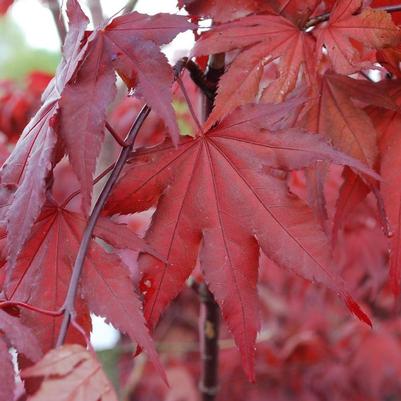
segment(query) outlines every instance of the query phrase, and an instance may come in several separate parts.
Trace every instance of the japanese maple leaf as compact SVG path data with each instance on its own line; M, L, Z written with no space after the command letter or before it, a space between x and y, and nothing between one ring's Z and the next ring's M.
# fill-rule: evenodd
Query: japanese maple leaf
M52 350L33 366L24 370L21 375L23 379L37 377L41 377L44 379L38 391L29 398L30 401L60 400L71 401L117 401L117 396L110 382L93 352L90 352L81 346L77 345L64 345L62 347Z
M76 0L69 0L67 10L70 21L70 29L67 35L64 47L65 56L58 68L55 79L50 83L43 96L44 104L24 130L12 153L2 167L0 174L2 198L5 205L2 209L2 217L7 219L9 254L10 262L14 263L17 256L28 237L33 224L38 216L46 198L46 181L56 159L57 132L59 119L59 95L75 69L79 60L80 43L83 38L88 20L82 12ZM11 187L14 191L10 191Z
M221 77L213 110L206 123L206 129L210 128L214 123L239 106L253 101L258 93L264 66L279 58L279 77L268 85L261 97L267 102L281 100L295 87L300 73L307 83L314 69L312 53L315 43L311 34L303 32L290 21L280 16L264 15L255 15L230 23L221 25L203 34L196 43L192 53L198 55L226 52L236 49L241 49L241 51L231 64L225 74Z
M67 5L70 27L63 49L64 56L53 81L44 93L44 104L24 131L20 140L1 170L2 191L9 191L10 186L16 190L6 209L9 250L9 256L12 264L29 235L31 228L45 201L46 182L52 169L64 151L64 145L74 170L81 183L83 213L88 214L91 202L92 184L93 175L102 141L107 107L114 97L115 91L115 75L113 67L131 84L164 119L173 137L178 137L177 128L171 103L170 87L172 82L172 72L165 58L160 52L159 45L168 42L179 32L193 26L187 22L185 17L163 14L150 16L133 13L116 18L105 27L94 32L86 39L85 31L88 21L76 0L69 0Z
M162 262L149 255L140 255L139 268L143 273L142 283L145 290L145 316L153 326L167 305L181 290L194 268L199 254L201 269L242 354L244 368L249 377L253 378L254 345L259 324L256 286L258 273L259 248L279 265L311 280L323 283L337 292L360 318L369 321L346 291L341 279L331 270L330 252L326 237L314 219L312 211L297 197L289 193L283 174L288 170L304 168L321 159L347 165L369 174L373 174L362 163L334 150L318 135L309 134L297 129L271 130L285 127L287 117L293 113L297 103L283 103L279 105L249 105L238 109L227 117L216 127L193 139L182 139L177 149L168 141L160 146L135 152L111 195L105 210L107 214L139 212L157 204L157 208L146 238L167 262Z
M397 107L388 95L379 90L379 86L367 81L361 81L335 74L325 74L320 83L320 97L311 97L305 112L300 118L300 125L313 132L319 133L330 139L336 148L372 167L378 154L377 145L377 133L368 115L354 100L384 108L393 109Z
M8 300L26 302L43 309L56 311L63 306L73 266L85 226L85 219L82 215L69 211L54 203L47 203L33 228L31 236L18 258L14 268L9 270L4 289ZM141 311L141 303L135 293L127 268L115 254L107 252L93 240L85 263L76 304L78 322L89 332L90 327L88 311L104 317L116 327L127 334L144 348L154 362L158 365L158 360ZM102 239L115 248L142 249L152 252L150 248L123 224L118 224L108 219L103 218L98 221L94 235ZM53 347L57 338L62 318L49 316L29 311L21 311L22 321L31 327L46 352ZM77 342L77 332L71 329L73 336L66 341Z
M194 27L184 16L161 14L150 16L134 12L116 18L106 25L94 31L88 39L88 44L82 51L82 61L65 88L60 102L61 112L60 133L66 143L66 150L74 170L81 183L83 198L83 209L87 214L91 203L92 184L96 163L104 137L104 130L107 108L115 95L115 69L131 89L135 87L135 93L143 97L146 101L163 120L173 140L178 141L178 129L172 103L171 87L173 80L173 72L166 58L160 51L160 45L170 42L178 33Z
M36 338L32 333L29 328L23 325L19 318L14 317L1 310L0 311L0 390L0 400L14 400L15 379L14 368L11 355L9 351L9 347L13 347L20 353L34 362L38 361L41 356L41 348Z
M384 11L367 8L363 9L360 14L353 15L362 8L362 0L339 0L335 4L330 14L329 22L318 26L315 32L317 39L317 50L318 58L322 57L322 47L324 46L327 51L328 57L334 70L339 73L348 74L355 72L364 68L371 67L375 60L369 56L368 51L374 49L378 49L397 46L401 41L401 34L399 29L393 22L390 14ZM360 42L358 47L355 42Z
M336 148L372 167L375 163L378 155L377 142L377 132L367 112L360 106L370 104L381 108L394 109L398 108L386 91L381 90L380 85L367 81L357 80L336 74L325 74L320 81L319 87L320 97L311 97L306 107L300 116L299 126L327 137ZM344 182L339 194L333 228L334 238L343 220L366 195L374 188L375 183L370 180L366 181L358 174L350 170L345 173ZM388 225L383 215L382 217L384 226Z

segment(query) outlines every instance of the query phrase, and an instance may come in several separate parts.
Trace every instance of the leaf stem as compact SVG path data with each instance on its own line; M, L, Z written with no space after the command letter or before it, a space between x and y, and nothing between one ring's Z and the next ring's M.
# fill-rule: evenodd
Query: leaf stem
M304 30L308 29L319 24L320 23L327 21L330 17L330 13L325 13L311 18L305 23ZM390 13L394 12L398 12L401 11L401 4L397 5L395 5L385 6L373 8L374 10L385 11ZM354 14L358 14L360 12L358 12Z
M60 316L63 314L63 310L61 309L57 311L52 311L40 308L33 305L28 304L28 303L16 301L2 301L4 302L0 302L0 309L3 309L9 307L20 307L33 311L46 315L51 316Z
M109 166L93 180L93 185L95 185L97 183L108 174L112 171L115 165L115 163L113 163ZM60 208L65 208L70 201L75 197L81 193L81 190L79 189L68 196L60 206Z
M202 133L203 131L202 127L197 116L195 112L191 101L189 97L185 87L180 77L178 77L177 80L177 82L185 99L189 109L191 115L193 119L197 126L198 130Z
M78 284L85 260L93 234L94 229L98 219L111 191L117 180L130 154L138 133L140 129L151 110L149 106L145 105L139 113L128 134L126 140L130 145L122 149L118 159L114 166L113 170L104 187L100 195L90 216L82 238L76 259L74 264L69 286L63 307L64 315L58 338L56 343L56 347L61 346L64 342L70 322L75 316L75 309L74 304L78 288Z
M105 125L107 129L119 145L124 148L125 147L129 146L129 144L123 140L121 138L113 128L107 120L105 124Z

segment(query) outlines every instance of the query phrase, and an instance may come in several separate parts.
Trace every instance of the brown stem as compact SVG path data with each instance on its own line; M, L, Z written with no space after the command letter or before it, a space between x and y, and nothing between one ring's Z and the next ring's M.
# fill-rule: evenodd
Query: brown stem
M218 341L219 335L219 322L220 318L219 313L219 309L211 293L208 289L206 284L201 284L199 287L199 296L201 304L200 324L201 344L201 360L202 366L201 379L198 386L202 396L202 401L214 401L218 391L218 363L219 345Z
M92 18L95 27L100 26L104 19L104 16L102 6L100 0L87 0L88 5Z
M139 113L128 134L126 140L130 145L122 149L118 159L109 178L108 179L100 195L90 216L81 241L77 256L75 261L69 286L63 307L64 315L58 338L56 343L56 347L61 346L64 342L70 322L75 316L75 310L74 305L80 277L96 223L112 189L116 182L130 154L139 130L150 112L150 107L145 105Z
M121 138L113 128L107 120L105 124L105 125L107 129L116 141L121 147L126 147L130 145L122 139Z
M203 119L206 120L213 108L214 104L214 100L216 95L217 89L217 84L221 76L223 75L225 66L225 57L224 53L218 53L210 56L206 73L205 78L209 85L212 85L212 97L207 97L203 100L205 101L203 109Z
M218 341L219 333L219 308L206 284L199 285L199 296L201 304L201 310L199 328L201 345L200 349L201 355L201 378L199 384L199 389L202 397L202 401L214 401L218 391L218 369L219 347ZM203 120L206 120L212 110L217 87L218 80L224 72L225 56L223 53L210 56L205 78L209 82L213 85L213 97L204 97L203 110Z
M210 84L206 79L203 72L200 68L194 61L190 60L188 60L185 66L186 68L189 72L192 80L201 90L205 96L213 100L214 94L213 84Z
M64 43L67 31L64 19L63 18L61 11L60 6L57 0L47 0L47 4L49 9L50 10L57 29L61 44L61 45Z
M330 17L330 13L326 13L310 18L306 23L304 29L307 29L317 25L318 24L327 21ZM395 5L378 7L373 9L381 11L384 11L392 13L393 12L397 12L401 11L401 4L399 5ZM360 12L358 12L354 14L358 14Z

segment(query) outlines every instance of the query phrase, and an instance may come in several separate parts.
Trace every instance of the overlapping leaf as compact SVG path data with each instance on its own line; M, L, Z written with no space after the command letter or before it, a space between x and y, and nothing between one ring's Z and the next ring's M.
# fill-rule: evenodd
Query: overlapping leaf
M58 69L56 77L49 85L44 94L44 104L25 129L19 141L10 156L4 164L0 172L2 197L8 198L8 207L2 208L3 218L6 214L10 262L14 263L15 259L29 235L32 226L39 214L46 197L46 181L56 159L57 132L59 120L59 95L74 71L79 60L80 43L83 38L86 25L88 21L79 6L76 0L69 0L68 12L71 23L71 27L66 39L64 50L65 55ZM10 187L15 190L13 196Z
M321 59L323 46L327 51L328 57L334 70L339 73L348 74L361 70L361 69L371 67L374 62L374 53L369 55L369 51L398 45L401 41L401 34L399 29L393 22L390 14L384 11L376 10L369 8L364 8L361 13L353 15L361 10L362 6L362 0L338 0L332 10L328 23L321 25L316 29L317 41L317 57Z
M164 120L173 138L178 139L178 131L172 106L170 88L174 76L166 59L160 52L159 46L170 41L176 34L192 27L184 17L165 14L150 16L134 13L116 18L106 26L93 32L86 41L85 31L88 21L76 0L69 0L67 5L70 27L63 50L64 56L54 80L45 91L43 106L24 131L20 140L1 171L2 190L8 194L10 187L16 190L6 209L10 261L14 263L15 259L29 235L31 228L45 201L46 183L53 167L64 151L64 144L74 170L81 183L83 211L87 214L91 205L92 181L103 138L106 110L115 95L115 76L113 66L129 84L131 88L135 88Z
M117 401L117 396L109 380L104 373L100 364L96 359L94 355L79 345L65 345L46 354L38 363L22 372L22 378L42 377L44 379L38 391L28 399L31 401L48 401L56 399L68 401L72 400L77 401Z
M162 262L149 255L142 255L139 260L145 291L145 317L154 325L167 305L181 290L194 267L199 253L201 268L207 282L217 301L241 351L245 371L252 379L255 337L259 327L257 294L256 290L259 248L278 264L310 280L323 283L337 292L361 319L369 320L348 295L340 278L332 271L329 249L325 235L314 220L311 210L294 195L289 194L283 175L285 171L303 168L321 160L349 165L367 174L374 174L361 163L332 149L321 137L295 129L272 131L272 127L283 128L288 115L294 113L297 103L276 105L251 105L240 108L223 120L219 126L196 138L182 140L177 150L168 142L156 147L136 152L117 185L106 207L106 214L129 213L145 210L157 203L157 209L145 239L168 261Z
M214 108L206 124L207 129L238 106L253 101L258 93L263 73L264 66L279 58L279 77L266 88L263 95L264 101L281 101L295 86L301 73L307 83L314 68L313 56L311 57L314 45L314 40L310 34L302 31L291 22L283 17L268 15L256 15L247 17L237 21L219 26L204 34L197 42L193 50L194 55L210 54L230 51L236 49L242 49L220 81Z
M28 302L37 307L48 310L56 311L63 306L73 266L85 225L85 219L80 215L62 208L55 204L47 204L35 225L32 234L17 260L15 267L9 272L5 287L5 295L12 301ZM88 331L90 330L89 311L104 317L116 327L127 334L144 348L157 365L157 358L142 315L140 302L134 291L127 269L116 255L107 252L93 241L90 248L83 272L79 296L76 304L78 322ZM116 247L151 250L124 225L115 223L108 219L100 219L95 230L95 235ZM31 327L46 352L53 347L57 338L62 318L22 311L22 321ZM81 336L72 330L70 342L82 342ZM116 236L116 231L122 237L121 243Z
M18 318L12 316L1 310L0 311L0 363L1 367L0 372L0 400L12 400L14 396L15 383L14 372L14 368L11 356L9 352L9 347L13 347L20 353L34 362L38 361L41 356L41 347L37 340L28 327L24 326Z
M94 31L90 37L81 62L73 77L67 84L60 102L61 108L61 133L66 145L66 149L75 172L81 183L83 196L83 209L87 213L90 208L93 176L104 135L104 128L107 108L115 95L115 68L130 88L135 88L136 94L144 97L147 102L165 122L173 141L178 140L178 129L172 103L171 87L173 80L173 73L165 57L160 51L159 46L170 42L178 33L194 27L185 17L166 14L150 16L134 12L114 19L109 24Z

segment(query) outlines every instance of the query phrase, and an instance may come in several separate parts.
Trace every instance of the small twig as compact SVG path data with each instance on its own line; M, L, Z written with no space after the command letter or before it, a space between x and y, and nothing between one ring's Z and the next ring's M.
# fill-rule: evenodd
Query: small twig
M121 147L126 147L130 145L122 139L121 138L113 128L107 120L105 124L105 125L107 129L116 141Z
M88 348L93 352L95 352L91 344L90 339L81 325L74 319L72 319L71 324L82 336L83 337Z
M64 316L57 341L56 347L61 346L64 342L71 319L75 319L75 309L74 305L80 277L96 223L107 200L111 191L117 180L129 156L138 133L140 129L151 110L149 106L145 105L139 113L128 134L126 140L131 145L123 148L110 176L107 181L100 195L90 216L82 238L73 269L68 290L63 307L64 312Z
M47 0L47 4L49 9L50 10L57 29L61 44L62 46L64 43L65 39L67 32L67 31L64 19L62 15L61 10L59 4L57 0Z
M327 21L330 17L330 13L325 13L311 18L305 23L304 30L308 29L320 23ZM383 6L381 7L373 8L374 10L385 11L390 13L394 12L398 12L401 11L401 4L399 5ZM360 13L360 11L356 11L355 15Z
M46 315L51 316L61 316L63 312L61 309L57 311L52 311L40 308L33 305L28 304L24 302L14 301L2 301L4 302L0 302L0 309L3 309L9 307L20 307L33 311Z
M196 114L193 108L191 100L189 98L188 94L184 85L180 77L178 77L177 80L177 82L183 94L189 109L191 115L198 128L201 133L203 132L202 127Z
M201 350L202 368L201 379L198 386L202 396L202 401L214 401L218 391L218 365L219 345L218 341L219 333L219 309L212 295L205 284L201 284L199 288L199 295L201 303L201 319L202 321L200 329L201 339Z
M102 6L100 0L87 0L88 5L92 18L95 27L100 26L104 19L104 16Z

